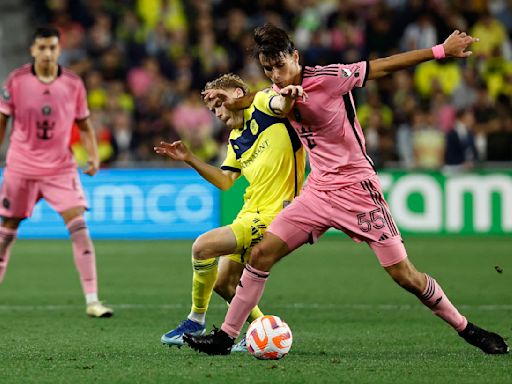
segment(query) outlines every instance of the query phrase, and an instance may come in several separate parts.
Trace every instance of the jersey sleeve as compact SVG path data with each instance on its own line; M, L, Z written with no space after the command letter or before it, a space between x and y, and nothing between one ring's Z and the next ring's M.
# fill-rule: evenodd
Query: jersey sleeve
M227 170L228 171L241 173L241 166L240 162L236 159L236 155L234 151L232 146L231 137L230 137L227 148L227 152L226 157L222 164L220 168L223 170Z
M254 107L263 112L271 116L280 117L280 115L273 110L271 106L271 102L273 98L280 95L275 90L271 88L266 89L256 93L253 103Z
M14 108L13 99L12 101L13 95L13 77L11 74L8 78L3 86L2 86L0 98L0 113L9 116L13 114Z
M323 86L333 94L345 94L357 87L363 87L365 84L368 76L369 64L366 60L351 64L336 64L337 74L336 76L324 76ZM322 73L320 68L317 72Z
M89 117L90 113L88 108L86 90L84 84L82 80L79 80L78 85L79 83L78 88L76 104L75 119L77 120L81 120L86 118Z

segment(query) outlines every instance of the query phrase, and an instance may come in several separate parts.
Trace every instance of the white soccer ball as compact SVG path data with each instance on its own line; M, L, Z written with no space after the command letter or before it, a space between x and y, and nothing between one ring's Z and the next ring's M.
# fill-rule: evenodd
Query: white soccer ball
M259 359L270 360L277 360L282 358L288 353L292 345L292 333L288 325L277 316L267 315L254 320L250 325L246 334L246 340L248 352L255 357Z

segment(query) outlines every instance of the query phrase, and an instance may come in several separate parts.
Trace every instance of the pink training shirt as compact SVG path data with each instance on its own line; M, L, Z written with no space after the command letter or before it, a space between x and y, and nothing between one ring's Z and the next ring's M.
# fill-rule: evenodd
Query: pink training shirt
M13 117L13 126L7 156L7 168L25 176L48 176L60 174L73 170L76 166L70 147L70 140L73 122L89 116L85 88L81 78L69 70L59 67L58 75L56 79L50 83L44 83L37 78L33 65L27 64L11 72L2 91L0 98L0 113Z
M308 152L311 168L311 172L308 178L308 185L318 190L335 190L361 181L375 175L372 161L366 152L364 136L359 122L355 114L354 100L351 92L354 87L363 87L368 75L368 62L364 61L348 65L336 64L326 66L304 67L303 74L302 87L309 97L305 102L300 98L296 99L294 106L288 115L289 120L299 135L304 146ZM280 89L274 85L275 90Z

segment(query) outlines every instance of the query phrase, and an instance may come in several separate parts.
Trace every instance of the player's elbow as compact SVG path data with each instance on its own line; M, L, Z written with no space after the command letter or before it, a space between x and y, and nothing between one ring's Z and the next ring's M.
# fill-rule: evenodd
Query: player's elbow
M233 183L229 181L225 181L225 180L221 182L216 186L221 190L224 191L230 190L229 189L232 187Z

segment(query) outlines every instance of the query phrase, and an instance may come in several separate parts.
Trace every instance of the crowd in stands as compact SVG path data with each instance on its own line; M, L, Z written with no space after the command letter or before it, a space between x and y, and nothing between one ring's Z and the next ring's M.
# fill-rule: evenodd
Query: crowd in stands
M97 132L103 164L117 166L137 161L163 160L153 153L153 146L160 141L183 140L204 160L216 165L222 160L223 146L228 133L203 104L200 93L206 82L223 73L232 72L239 74L256 90L269 85L251 54L253 28L268 21L288 30L307 65L353 62L387 56L407 50L431 47L443 41L455 29L466 31L481 40L472 47L473 55L467 60L449 59L424 63L409 71L401 71L377 81L370 81L364 89L356 92L357 112L366 136L367 149L379 167L394 165L409 168L439 169L444 168L465 169L491 162L512 161L512 51L510 43L512 31L512 0L507 0L197 0L32 0L36 22L53 24L61 30L63 51L60 63L76 71L85 80L93 122ZM83 158L79 142L75 136L73 146L78 159Z

